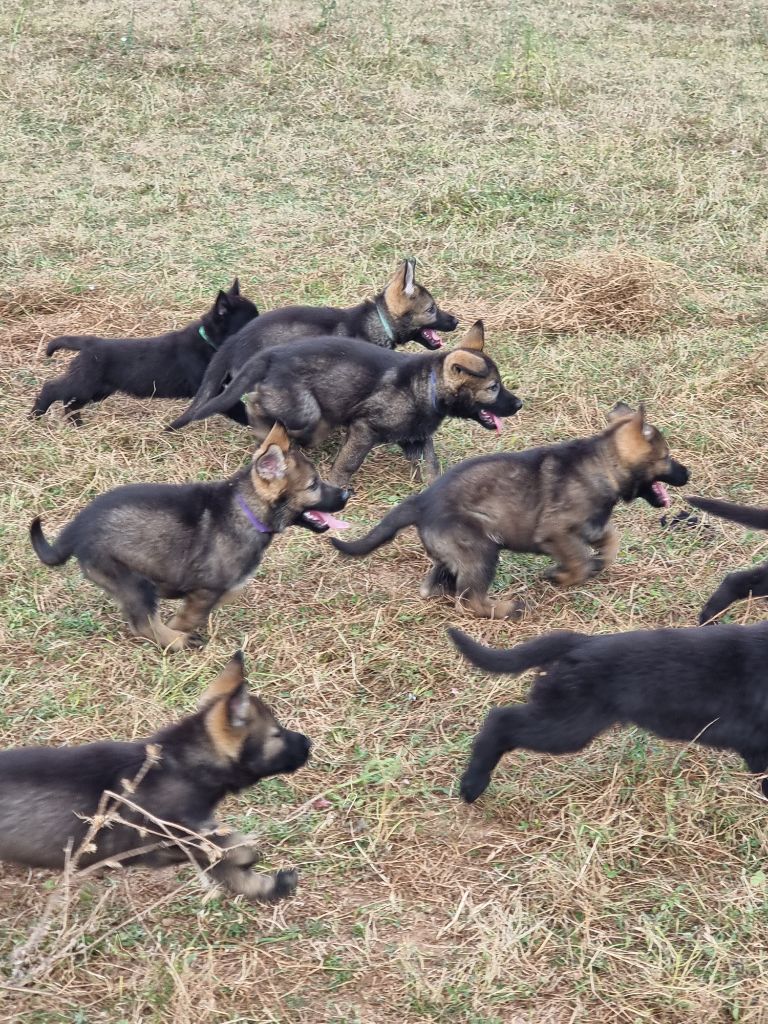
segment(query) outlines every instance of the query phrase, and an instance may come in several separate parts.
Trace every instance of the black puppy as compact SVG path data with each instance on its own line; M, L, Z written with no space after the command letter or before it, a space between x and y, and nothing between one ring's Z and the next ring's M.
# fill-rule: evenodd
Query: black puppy
M212 307L201 318L181 329L148 339L109 339L93 336L61 336L49 342L46 351L48 358L61 349L79 352L63 375L45 384L36 399L31 413L31 417L41 417L54 402L61 401L71 422L79 426L83 422L79 411L91 402L99 402L116 392L123 392L138 398L190 398L196 393L210 361L223 342L258 315L257 306L241 294L236 278L228 292L220 291ZM244 411L237 406L226 413L239 422L246 423Z
M749 569L728 574L706 603L699 616L700 623L704 624L714 620L735 602L749 598L768 597L768 561ZM701 510L755 529L768 530L768 509L748 506L697 496L687 497L690 504Z
M694 742L739 753L752 773L763 774L768 770L768 624L746 627L731 625L716 630L688 629L662 629L593 636L566 631L554 632L510 650L494 650L481 645L457 629L449 628L450 637L469 662L490 672L517 674L532 668L540 669L526 704L492 709L474 741L470 761L461 781L461 796L468 803L474 802L488 786L493 771L504 753L519 748L555 755L582 750L599 734L615 724L635 724L665 739ZM768 797L768 779L762 782L763 794Z

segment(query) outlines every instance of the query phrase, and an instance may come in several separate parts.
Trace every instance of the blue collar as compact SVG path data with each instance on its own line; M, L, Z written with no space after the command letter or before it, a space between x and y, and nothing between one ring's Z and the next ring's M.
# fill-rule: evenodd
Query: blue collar
M236 494L236 499L240 508L257 531L261 533L270 534L275 532L269 527L256 517L256 516L245 501L240 494Z
M204 342L215 351L218 351L218 346L209 338L205 329L204 325L201 324L198 329L198 333Z
M437 390L437 376L435 367L433 367L430 373L429 382L428 384L430 401L433 408L437 412L439 412Z
M395 343L396 337L392 327L386 318L379 304L375 302L375 307L377 312L383 329L390 342Z

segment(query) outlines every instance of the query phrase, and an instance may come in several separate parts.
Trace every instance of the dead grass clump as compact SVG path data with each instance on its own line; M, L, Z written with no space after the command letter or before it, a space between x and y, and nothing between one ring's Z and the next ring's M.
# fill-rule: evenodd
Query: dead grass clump
M559 334L601 330L617 331L623 333L642 333L654 328L674 311L682 309L680 296L686 277L677 267L630 251L614 250L610 251L590 251L565 259L548 261L537 268L545 283L535 296L522 300L512 299L492 304L480 312L475 302L471 307L473 317L481 316L489 328L496 330L512 330L522 333Z

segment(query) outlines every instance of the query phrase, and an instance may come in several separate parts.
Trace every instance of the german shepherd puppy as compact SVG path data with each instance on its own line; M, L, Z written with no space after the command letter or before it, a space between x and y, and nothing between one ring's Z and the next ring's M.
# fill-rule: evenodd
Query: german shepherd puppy
M394 509L365 537L351 542L332 541L335 547L346 555L364 556L390 540L406 526L415 525L433 566L421 586L422 598L446 593L465 603L475 615L493 618L518 617L522 609L519 600L492 600L488 595L502 549L550 555L557 563L545 576L561 586L578 584L613 563L620 541L609 520L616 503L642 497L655 508L670 504L663 481L679 487L688 481L688 469L671 458L664 436L646 421L642 407L638 413L620 402L610 413L608 429L593 437L518 452L482 456L461 462L424 491L410 497Z
M688 629L658 629L592 636L561 630L505 651L487 648L452 627L447 632L469 662L489 672L518 674L532 668L540 669L526 704L492 709L475 739L469 764L462 777L460 793L465 802L474 802L487 788L493 771L504 753L519 748L553 754L575 753L588 745L596 736L615 724L634 724L663 738L736 751L744 760L750 773L763 774L768 768L768 624L746 627L732 625L716 630ZM768 797L768 780L762 780L763 793Z
M118 487L97 497L65 527L53 545L44 538L39 516L30 524L31 542L41 562L59 566L75 555L85 576L109 593L120 604L133 634L153 641L173 652L202 643L195 630L203 626L214 608L244 585L256 570L273 536L296 524L318 533L344 525L327 514L344 508L350 493L322 481L311 461L292 447L283 426L276 424L253 456L252 464L222 482L182 484L138 484ZM160 620L157 609L157 597L185 600L168 627Z
M252 840L220 826L213 817L224 796L241 791L267 777L294 772L308 761L311 744L306 736L281 726L267 706L249 691L239 651L203 695L200 710L145 739L128 742L99 742L73 747L26 747L0 752L0 859L33 867L61 869L69 862L78 870L97 865L137 865L159 868L190 861L205 869L214 880L232 893L263 901L276 900L294 893L298 877L294 870L263 874L251 869L262 857Z
M181 329L148 339L109 339L92 336L61 336L49 342L46 351L48 358L61 349L79 352L64 374L45 384L36 399L30 416L41 417L54 402L62 402L69 420L78 427L83 422L79 411L89 403L100 402L117 391L141 398L188 398L194 395L202 380L207 366L224 341L258 316L257 306L240 293L239 283L236 278L228 292L219 291L213 306L199 319ZM235 409L233 418L245 423L244 411Z
M297 442L308 447L321 443L334 428L346 428L346 438L334 462L328 479L338 486L347 486L371 449L381 443L398 443L415 468L423 458L429 479L438 476L439 468L432 437L446 416L475 420L487 429L501 430L500 417L515 415L523 403L503 386L496 364L484 352L483 322L477 321L454 351L428 355L398 354L354 339L316 338L266 349L248 362L219 397L204 405L191 418L186 414L170 425L170 429L229 408L236 396L244 395L249 421L257 437L263 437L271 420L278 418Z
M748 598L768 597L768 561L750 569L728 574L706 603L699 616L699 623L704 624L712 621L734 603ZM688 502L698 509L754 529L768 530L768 509L748 506L697 496L687 497Z
M384 289L372 299L346 309L330 307L291 306L269 312L228 340L212 359L193 402L178 424L189 422L203 405L218 395L226 383L255 354L267 346L301 338L320 336L336 336L357 338L387 349L393 349L415 340L431 351L444 345L437 331L453 332L459 324L456 317L440 309L428 290L415 281L415 261L404 260Z

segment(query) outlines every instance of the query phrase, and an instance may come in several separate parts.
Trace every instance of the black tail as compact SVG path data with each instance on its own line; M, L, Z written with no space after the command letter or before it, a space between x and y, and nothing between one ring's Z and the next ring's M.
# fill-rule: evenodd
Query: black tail
M365 555L393 539L398 532L407 526L414 525L418 522L420 510L420 493L406 499L385 516L378 525L366 535L355 541L343 541L334 537L331 542L336 549L346 555L355 557Z
M221 351L211 360L199 389L189 407L165 428L168 431L177 430L191 422L206 418L217 413L224 413L236 406L244 394L251 390L258 377L258 372L254 378L254 370L249 359L223 389L224 382L229 372L229 366L226 358L219 359Z
M62 349L74 351L80 351L87 346L91 339L89 336L61 336L51 340L46 347L46 356L50 357L56 352Z
M685 496L688 503L703 511L743 525L749 527L762 530L768 530L768 508L761 508L696 496Z
M449 627L447 631L451 639L466 659L476 666L490 672L500 673L517 674L533 667L545 665L558 659L589 638L584 634L565 630L555 631L531 641L519 645L512 649L496 649L487 647L475 641L465 633L453 627Z
M41 524L41 517L37 516L30 525L30 537L32 545L39 559L45 564L51 566L61 565L68 560L72 552L66 548L60 548L56 545L51 545L44 536Z

